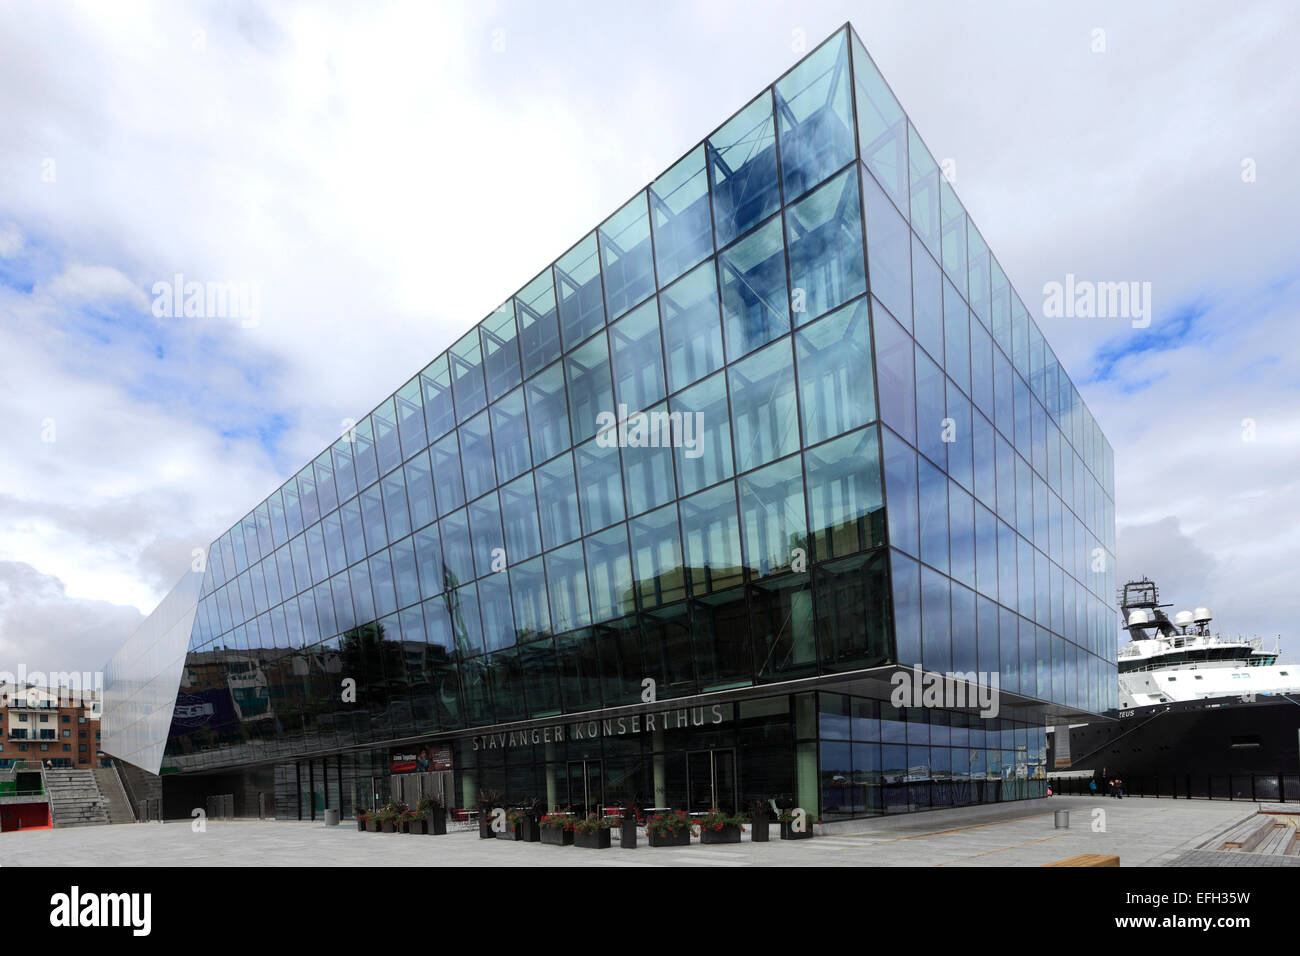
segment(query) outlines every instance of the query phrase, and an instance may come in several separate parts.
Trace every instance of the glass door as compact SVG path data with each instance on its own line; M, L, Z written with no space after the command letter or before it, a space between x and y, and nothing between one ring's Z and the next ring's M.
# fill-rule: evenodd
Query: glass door
M567 766L568 796L568 803L573 809L575 814L583 816L601 812L603 797L603 778L600 760L570 761Z
M729 749L697 751L688 754L687 772L688 812L704 812L716 808L727 813L736 813L736 784L734 750Z

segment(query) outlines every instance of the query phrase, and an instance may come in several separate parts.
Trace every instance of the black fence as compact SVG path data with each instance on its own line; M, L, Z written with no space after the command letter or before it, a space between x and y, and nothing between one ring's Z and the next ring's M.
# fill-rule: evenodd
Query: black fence
M1124 796L1258 801L1267 802L1300 802L1300 774L1264 773L1245 773L1226 775L1185 774L1181 775L1122 776ZM1108 796L1108 779L1080 777L1049 778L1054 794L1073 795L1091 795L1090 783L1095 779L1097 784L1096 795Z

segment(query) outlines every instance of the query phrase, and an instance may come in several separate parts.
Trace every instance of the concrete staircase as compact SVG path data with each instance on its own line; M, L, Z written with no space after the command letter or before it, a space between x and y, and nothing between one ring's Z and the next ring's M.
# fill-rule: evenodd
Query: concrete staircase
M103 824L110 823L104 798L100 791L93 770L82 770L51 768L44 771L46 787L50 797L52 820L54 828Z
M93 769L94 777L103 798L109 824L132 823L136 821L126 794L116 770L112 767L102 768Z

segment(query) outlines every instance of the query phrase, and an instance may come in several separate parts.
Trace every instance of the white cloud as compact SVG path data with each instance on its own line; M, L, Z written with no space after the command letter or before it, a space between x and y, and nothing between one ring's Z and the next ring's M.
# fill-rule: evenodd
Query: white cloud
M24 238L22 232L14 222L0 223L0 259L10 258L18 254L24 246Z

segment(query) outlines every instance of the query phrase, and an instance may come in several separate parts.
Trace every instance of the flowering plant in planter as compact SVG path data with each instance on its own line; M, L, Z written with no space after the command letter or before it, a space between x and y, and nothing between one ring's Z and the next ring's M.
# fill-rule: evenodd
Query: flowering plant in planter
M706 844L721 843L736 843L740 842L743 825L748 819L743 815L727 814L713 807L708 813L698 818L693 822L700 828L701 842Z
M564 846L573 845L576 820L572 815L564 813L552 813L544 815L540 822L540 834L542 843L550 845Z
M691 820L684 811L673 811L666 814L657 814L647 819L646 828L648 833L659 835L673 835L684 830L689 831L691 824Z
M541 818L540 825L544 828L555 828L571 830L575 828L576 820L570 813L557 812L559 813L548 813Z
M575 846L596 849L605 849L611 847L611 825L610 821L598 815L592 814L583 819L575 821L573 825Z
M601 830L607 830L611 828L611 824L609 820L596 814L592 814L583 819L573 821L572 827L576 832L587 833L591 833Z

